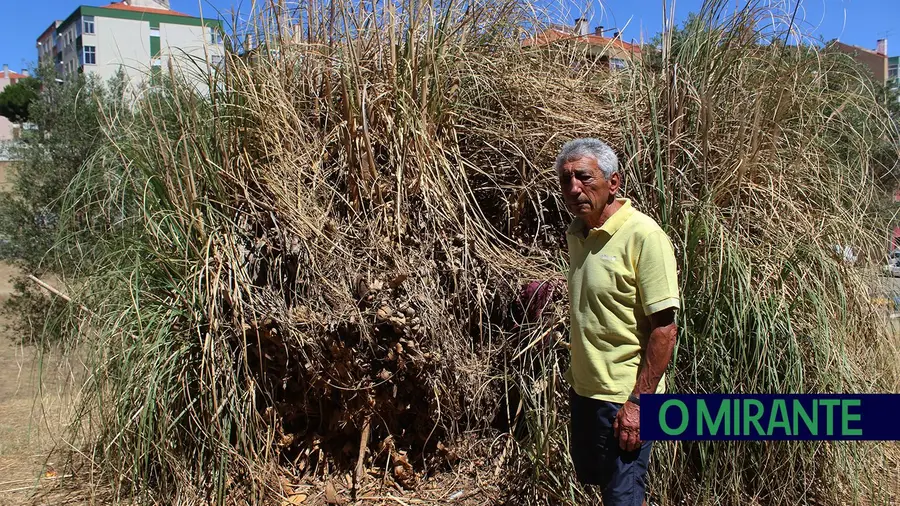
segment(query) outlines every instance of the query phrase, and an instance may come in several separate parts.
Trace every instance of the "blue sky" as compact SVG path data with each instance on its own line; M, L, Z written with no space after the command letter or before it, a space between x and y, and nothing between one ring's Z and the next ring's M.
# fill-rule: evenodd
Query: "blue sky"
M900 55L900 0L802 0L799 14L806 33L827 39L836 38L850 44L874 48L878 38L887 38L889 55ZM35 38L55 19L64 19L80 4L103 6L113 0L1 0L0 17L4 22L0 35L0 64L7 63L14 71L32 67L36 60ZM587 5L591 26L602 25L608 28L619 27L625 40L649 39L662 28L662 0L565 0L568 8L555 7L550 9L557 21L571 22L578 12L572 5ZM247 10L251 0L170 0L173 9L198 16L202 8L205 16L212 17L216 11L223 12L229 20L233 10ZM689 12L699 10L702 0L681 0L675 2L676 20L682 20ZM766 0L772 3L792 7L796 0ZM541 0L544 5L558 0ZM744 0L732 0L742 5Z

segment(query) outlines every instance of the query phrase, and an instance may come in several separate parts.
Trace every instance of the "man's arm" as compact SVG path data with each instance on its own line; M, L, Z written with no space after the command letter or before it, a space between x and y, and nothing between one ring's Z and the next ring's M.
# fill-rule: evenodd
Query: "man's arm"
M637 397L644 393L654 393L671 360L677 336L677 326L675 320L675 309L667 309L650 315L651 330L639 373L632 394ZM640 448L641 442L639 431L640 427L640 407L629 401L620 409L614 422L614 429L622 449L628 451L634 451Z
M677 328L674 309L667 309L650 315L651 329L646 350L642 360L641 368L639 372L633 394L638 397L644 393L655 393L660 380L670 363L677 336Z

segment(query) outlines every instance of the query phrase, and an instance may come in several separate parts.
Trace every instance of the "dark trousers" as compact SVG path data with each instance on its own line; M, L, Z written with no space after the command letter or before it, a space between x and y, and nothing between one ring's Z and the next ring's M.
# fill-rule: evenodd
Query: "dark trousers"
M603 506L641 506L645 495L649 460L652 442L644 442L639 450L630 452L622 450L613 429L613 421L622 405L580 396L570 389L571 421L571 431L570 452L575 467L577 478L581 483L600 486L602 491Z

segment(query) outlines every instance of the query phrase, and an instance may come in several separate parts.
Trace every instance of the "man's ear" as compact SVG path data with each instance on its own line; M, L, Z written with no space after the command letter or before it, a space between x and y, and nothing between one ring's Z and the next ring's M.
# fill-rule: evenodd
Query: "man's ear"
M609 189L610 195L616 195L621 185L621 177L619 171L613 173L610 177L608 181L609 185Z

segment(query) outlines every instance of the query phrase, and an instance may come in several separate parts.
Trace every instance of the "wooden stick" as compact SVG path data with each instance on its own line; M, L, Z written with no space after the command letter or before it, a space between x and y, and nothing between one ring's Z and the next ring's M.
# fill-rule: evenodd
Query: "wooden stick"
M68 302L71 303L73 302L71 298L57 289L38 278L28 273L27 277L34 282L46 290ZM78 304L78 307L83 311L90 314L93 314L87 307L81 304Z
M364 420L363 427L360 439L360 445L357 463L354 471L354 475L352 491L352 496L354 500L356 500L361 480L364 474L365 468L364 464L365 452L367 448L370 434L371 424L370 416L367 415Z
M19 483L23 483L31 481L50 481L62 479L67 478L75 476L71 474L59 476L49 476L37 478L38 477L27 478L15 480L0 482L0 485L10 485Z
M37 484L39 485L34 485L16 488L4 490L0 490L0 494L2 494L23 491L39 488L43 485Z
M359 500L364 501L382 501L389 500L394 501L404 506L408 506L410 504L424 504L435 503L439 501L427 501L415 499L402 499L398 497L391 495L385 496L376 496L360 497Z

